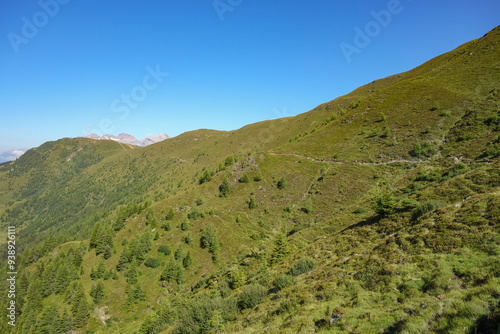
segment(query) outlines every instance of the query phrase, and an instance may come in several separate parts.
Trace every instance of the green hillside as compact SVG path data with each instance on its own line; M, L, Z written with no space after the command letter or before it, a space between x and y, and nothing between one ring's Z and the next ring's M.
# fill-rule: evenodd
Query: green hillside
M375 81L298 116L251 124L235 131L195 130L144 148L107 141L65 138L30 150L15 162L0 164L0 220L2 275L0 333L386 333L498 333L500 329L500 57L500 26L481 38L465 44L410 71ZM16 226L16 298L9 293L7 226ZM15 327L9 323L7 304L15 300Z

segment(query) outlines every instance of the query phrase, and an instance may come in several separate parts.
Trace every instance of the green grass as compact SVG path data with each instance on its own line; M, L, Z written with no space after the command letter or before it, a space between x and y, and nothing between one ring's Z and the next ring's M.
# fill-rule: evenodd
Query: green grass
M256 333L265 332L382 332L439 333L474 329L480 319L492 311L500 291L499 255L500 179L499 157L493 152L498 142L498 111L500 107L494 87L500 87L498 48L494 46L500 38L498 28L484 37L436 58L408 72L375 81L299 116L251 124L235 131L196 130L145 148L125 146L114 142L83 139L62 139L29 151L15 163L0 165L0 235L8 224L18 225L24 272L36 273L40 269L64 261L60 254L83 243L85 250L95 222L107 225L117 218L121 206L128 204L140 209L126 219L124 228L113 233L113 251L105 263L107 269L116 267L126 239L129 247L134 237L154 228L146 225L148 212L154 213L159 237L146 257L158 259L160 266L151 268L141 264L138 268L138 283L146 299L127 307L127 279L121 271L118 280L104 280L105 299L97 305L113 318L106 326L93 314L84 329L97 333L135 333L148 313L159 310L161 302L168 301L177 312L177 331L190 319L186 312L205 312L199 324L223 327L226 332ZM181 244L185 255L189 252L194 263L183 271L182 282L161 283L160 276L170 258L157 250L167 244L173 254ZM98 266L100 259L92 249L83 256L82 271L74 280L82 283L92 312L95 308L88 295L94 283L89 273ZM216 228L219 249L216 256L200 246L201 231L211 225ZM41 309L53 302L61 313L72 305L61 295L52 294L41 301ZM390 210L377 216L371 202L388 192L391 196ZM270 261L277 237L282 235L289 249L280 261ZM226 179L232 191L222 198L219 187ZM169 230L162 229L171 208L174 213ZM333 313L342 317L331 326L327 325ZM221 318L219 312L226 303L230 312ZM35 274L25 287L40 281ZM0 321L0 332L6 329L5 319ZM238 284L228 287L237 274ZM185 244L187 232L193 242ZM292 280L285 274L297 273Z

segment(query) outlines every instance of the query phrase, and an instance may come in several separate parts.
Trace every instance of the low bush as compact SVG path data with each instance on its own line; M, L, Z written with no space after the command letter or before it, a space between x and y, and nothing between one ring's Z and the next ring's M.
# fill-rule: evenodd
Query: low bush
M159 254L160 253L163 253L165 255L170 255L171 253L171 252L170 248L166 245L160 245L158 249Z
M413 213L412 214L412 220L416 220L420 217L439 208L445 207L445 203L435 200L431 200L426 202L425 202L414 209Z
M245 286L239 298L238 306L242 309L247 309L252 308L259 304L267 295L267 289L259 284L250 284L252 285Z
M310 271L316 268L317 264L315 260L309 257L303 257L296 261L290 270L290 274L294 276L297 276Z
M273 282L273 286L278 290L281 290L287 287L291 286L295 284L295 279L293 276L285 274L280 274L275 278Z
M158 259L152 258L148 258L144 263L145 266L151 268L156 268L161 265L161 263Z

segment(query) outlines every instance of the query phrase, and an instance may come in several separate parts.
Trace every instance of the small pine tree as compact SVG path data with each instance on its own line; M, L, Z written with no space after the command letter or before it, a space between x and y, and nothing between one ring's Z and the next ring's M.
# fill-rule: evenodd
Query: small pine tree
M244 183L250 183L250 179L247 174L246 172L239 180L239 182Z
M222 183L219 187L220 197L228 197L230 193L230 185L227 179L225 178Z
M119 258L118 262L116 266L117 271L121 271L127 268L128 264L131 260L131 255L129 251L128 246L126 245L123 250Z
M210 170L206 169L205 169L202 175L199 179L199 183L200 185L207 182L211 181L212 177Z
M382 216L389 215L395 212L396 204L396 200L392 192L389 191L375 198L372 202L372 207L375 212L379 215Z
M224 164L226 167L231 166L234 162L234 160L232 156L227 156L229 157L226 157Z
M174 209L171 207L170 207L165 217L166 221L171 220L174 218L175 214Z
M157 222L155 217L154 212L152 208L149 208L148 211L146 218L146 226L150 226L148 227L153 228L157 227Z
M178 261L171 257L160 277L160 280L170 282L174 282L175 280L178 284L182 283L182 274L183 276L182 268Z
M216 230L214 225L212 224L211 224L207 226L207 228L202 230L201 237L200 242L201 240L201 246L204 248L208 248L210 253L212 253L214 262L217 261L219 252L219 244Z
M182 245L179 245L175 252L174 253L174 258L179 261L180 260L182 260L183 256L183 252Z
M98 221L94 226L92 231L89 243L89 250L90 250L97 247L102 230L101 224Z
M285 237L281 234L279 234L275 242L275 245L272 252L269 262L271 265L275 264L279 262L288 255L289 255L291 251L287 241Z
M257 204L254 198L253 197L251 198L250 199L248 203L249 209L253 209L257 207Z
M281 190L286 188L287 186L287 182L285 178L283 176L277 183L277 188Z
M106 266L104 261L105 260L101 259L98 265L98 267L95 273L95 277L98 279L103 278L106 270Z
M186 269L190 268L193 263L193 260L189 251L188 251L186 255L183 260L183 265Z
M90 290L90 295L93 299L94 303L97 304L101 302L104 296L104 286L102 282L103 281L98 281L96 285L92 287L91 292Z

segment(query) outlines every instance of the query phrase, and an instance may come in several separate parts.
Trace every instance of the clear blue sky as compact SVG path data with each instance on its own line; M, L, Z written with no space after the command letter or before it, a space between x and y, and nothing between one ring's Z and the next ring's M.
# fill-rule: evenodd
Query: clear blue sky
M105 0L24 0L20 1L1 1L0 7L0 153L9 149L37 146L48 140L85 135L88 123L91 130L110 130L111 134L128 133L139 138L163 132L174 136L186 131L202 128L232 130L253 122L302 113L373 80L410 69L469 40L480 37L500 23L500 2L496 0L438 1L406 0L360 1L220 0L218 13L212 0ZM358 43L358 53L351 54L348 62L340 46L343 42L355 46L355 26L363 30L372 27L369 46ZM395 13L377 29L371 11L379 12L389 8ZM169 75L150 76L158 68Z

